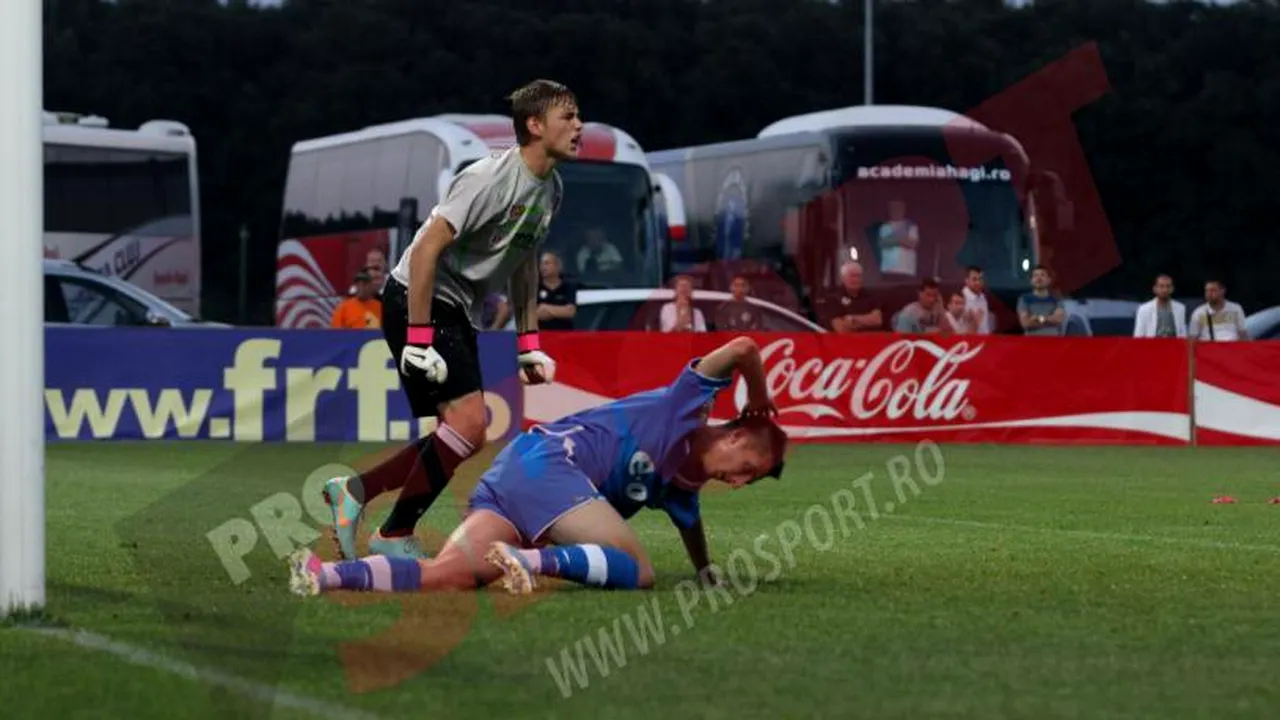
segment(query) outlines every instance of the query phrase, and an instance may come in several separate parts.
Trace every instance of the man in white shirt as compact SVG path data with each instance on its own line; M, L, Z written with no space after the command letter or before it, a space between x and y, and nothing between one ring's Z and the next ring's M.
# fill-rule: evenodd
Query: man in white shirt
M1190 337L1197 340L1220 341L1249 340L1245 322L1245 314L1241 305L1225 300L1225 286L1220 280L1209 280L1205 286L1206 303L1198 307L1191 315L1188 331Z
M586 231L583 244L576 257L576 262L580 281L584 278L596 279L600 276L615 272L623 268L624 260L617 247L609 241L604 230L599 227L592 227Z
M1172 337L1183 338L1187 336L1185 307L1182 303L1170 299L1174 288L1171 276L1163 274L1157 277L1153 290L1155 297L1138 308L1135 319L1134 338Z
M975 328L965 307L965 299L961 293L953 293L948 300L946 311L942 317L944 330L957 334L971 334L975 333Z
M994 323L990 313L987 299L985 295L985 281L983 270L977 266L969 266L966 271L965 285L962 291L964 302L964 320L967 327L972 328L971 332L978 334L989 334L993 332Z
M878 232L878 241L881 252L881 272L890 274L917 275L917 251L920 241L919 230L916 223L906 217L906 203L900 200L889 202L889 220L881 225Z
M660 324L662 332L707 332L705 317L700 309L693 306L693 280L688 276L683 275L676 278L675 283L675 296L674 300L663 305L660 312Z

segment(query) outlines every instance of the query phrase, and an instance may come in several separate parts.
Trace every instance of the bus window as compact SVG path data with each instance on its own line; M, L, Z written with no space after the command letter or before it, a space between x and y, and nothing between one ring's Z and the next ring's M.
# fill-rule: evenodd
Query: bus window
M190 165L184 155L163 152L46 145L44 152L45 162L44 223L46 232L116 235L134 232L144 226L166 218L191 215Z
M416 200L419 212L424 216L418 220L425 220L425 216L438 203L438 189L439 176L446 160L441 157L444 152L443 146L434 138L424 134L416 134L409 138L409 148L407 154L409 159L404 188L395 197L397 201L404 196L411 196Z
M371 142L369 147L358 145L351 147L347 155L342 171L342 191L336 213L346 221L370 222L375 204L374 188L377 154L377 145Z
M336 223L340 220L341 214L345 158L347 148L325 151L320 156L316 176L315 205L307 209L307 219L312 222L321 224Z
M409 173L410 156L404 150L403 141L383 140L378 142L378 146L371 185L373 194L372 204L375 216L390 222L396 222L396 218L391 217L382 218L384 214L398 215L400 199L406 196L406 183Z
M576 161L562 164L558 168L564 183L564 199L551 227L545 248L561 256L565 277L585 288L634 287L655 287L661 282L657 236L657 224L648 172L643 167L625 164Z

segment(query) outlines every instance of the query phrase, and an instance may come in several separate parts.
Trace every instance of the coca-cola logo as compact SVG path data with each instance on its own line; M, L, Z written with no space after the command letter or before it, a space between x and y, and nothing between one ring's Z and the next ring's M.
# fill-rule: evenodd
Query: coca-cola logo
M905 418L934 421L972 420L977 414L968 397L970 380L956 376L960 366L978 355L984 346L962 341L947 347L922 339L902 339L889 344L871 358L838 358L827 360L815 356L802 361L794 357L796 344L793 339L781 339L761 348L767 384L780 415L800 413L814 420L829 418L845 421L865 421L879 417L890 421ZM735 391L735 403L740 410L746 403L746 385L740 378ZM922 377L914 361L920 356L932 364Z

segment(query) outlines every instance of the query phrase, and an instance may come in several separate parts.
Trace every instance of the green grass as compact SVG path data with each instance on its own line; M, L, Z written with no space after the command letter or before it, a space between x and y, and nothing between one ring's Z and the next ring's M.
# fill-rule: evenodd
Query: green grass
M714 558L733 562L741 587L690 601L688 561L666 518L651 512L634 522L654 558L660 585L653 593L608 593L563 586L521 603L495 592L400 596L336 596L303 601L286 593L284 568L264 536L244 558L250 577L233 585L206 534L280 492L297 498L310 471L327 462L353 462L378 449L356 445L104 444L51 445L48 455L48 618L166 657L332 705L335 717L351 710L392 717L701 718L857 717L876 718L1272 718L1280 704L1280 508L1265 501L1280 494L1280 452L1247 450L945 446L942 482L895 488L885 463L911 446L799 447L782 482L767 481L740 492L710 492L702 502ZM296 718L314 716L303 708L278 706L20 627L0 628L0 703L6 717L129 718ZM582 656L590 682L563 697L546 660ZM458 519L459 503L448 497L436 506L419 534L436 547ZM615 632L627 662L603 675L589 653ZM657 614L666 635L642 652L627 628ZM823 546L802 537L787 562L777 539L807 524ZM832 497L860 512L861 529L846 518L844 534ZM873 518L856 479L868 471L879 518ZM1219 493L1241 498L1238 505L1211 505ZM824 515L836 532L827 542ZM459 477L461 492L475 480Z

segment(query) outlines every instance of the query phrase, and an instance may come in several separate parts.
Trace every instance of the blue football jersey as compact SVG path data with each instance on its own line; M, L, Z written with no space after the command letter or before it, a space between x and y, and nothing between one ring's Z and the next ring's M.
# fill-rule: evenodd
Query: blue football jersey
M625 518L631 517L643 507L665 510L678 527L689 528L699 519L698 493L669 484L670 480L686 460L690 451L689 433L704 425L716 393L730 385L731 379L710 378L696 372L696 359L689 363L669 386L636 394L542 425L542 432L564 438L565 450L569 457L592 481L614 508Z

